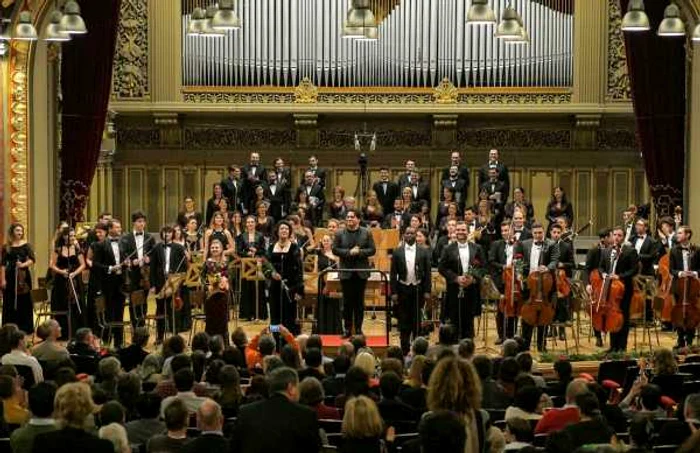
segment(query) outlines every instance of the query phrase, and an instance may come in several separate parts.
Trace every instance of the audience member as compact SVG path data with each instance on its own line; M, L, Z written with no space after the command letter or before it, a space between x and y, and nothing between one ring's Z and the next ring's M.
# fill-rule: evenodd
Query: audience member
M308 453L318 452L320 447L319 431L316 413L312 409L298 404L299 394L297 373L293 370L288 368L280 368L271 373L269 380L269 390L271 395L269 399L241 407L233 440L235 446L234 450L241 453L267 453L271 452L284 453L291 452Z
M535 434L549 434L563 429L570 424L577 423L580 419L580 413L576 402L578 397L583 394L588 392L587 381L583 379L575 379L568 384L566 391L566 404L561 408L555 408L548 410L537 424L535 428Z
M515 380L520 372L520 368L514 357L505 357L500 363L498 371L498 382L506 396L512 400L515 396ZM504 344L508 342L507 339Z
M676 445L681 444L695 432L700 429L700 393L696 393L687 395L683 409L683 420L671 421L665 423L658 434L657 442L661 445Z
M224 365L219 372L220 391L215 395L215 400L221 407L225 418L237 417L243 398L240 383L240 376L236 367L229 365Z
M570 453L583 445L594 444L605 444L616 443L616 437L614 432L602 418L597 397L591 393L586 391L576 397L575 402L580 411L580 420L568 426L561 431L552 433L547 440L547 451L554 453Z
M98 367L99 377L100 381L95 384L95 389L98 389L104 393L107 400L112 400L117 398L117 384L121 369L121 365L119 361L116 357L106 357L99 361Z
M459 357L465 360L472 360L475 350L475 345L472 339L467 338L463 339L459 342L457 351Z
M333 359L332 366L334 374L323 379L322 382L325 394L328 396L337 396L345 392L345 377L351 363L350 358L346 355L338 355Z
M169 396L175 396L178 391L175 384L174 379L170 378L159 381L156 386L155 391L163 400ZM192 361L190 357L185 354L178 354L171 359L171 368L174 373L185 368L192 370ZM196 396L206 396L206 386L199 383L196 383L193 390Z
M448 323L441 326L438 332L438 343L429 347L426 353L426 357L435 360L439 358L444 350L455 351L455 345L458 343L457 332L454 326Z
M221 359L225 346L224 338L220 335L213 335L209 340L209 351L210 353L208 357L210 361Z
M378 381L376 378L376 358L371 353L366 351L362 351L357 354L353 363L354 367L361 368L369 377L369 383L370 387L374 387L378 386Z
M143 383L149 383L157 385L162 380L161 369L161 357L155 354L149 354L144 359L140 366L137 368L137 372Z
M64 385L69 383L73 383L78 381L76 376L75 369L68 367L60 367L56 372L54 377L54 381L57 387L60 388Z
M99 349L97 346L97 341L90 328L85 327L83 328L79 328L76 332L74 342L67 347L70 354L85 358L90 358L98 361L100 357Z
M128 372L141 365L149 353L145 349L149 340L149 330L145 327L139 327L133 330L132 344L119 350L119 359L124 370Z
M279 357L282 361L285 366L293 369L297 371L301 370L301 357L298 351L293 348L290 344L285 344L282 348L280 352Z
M623 432L627 431L628 421L618 404L608 404L609 395L609 391L597 382L589 382L587 385L588 391L597 396L602 415L605 419L610 427L616 432Z
M41 366L36 358L28 354L26 345L25 334L23 331L19 330L9 335L9 345L11 349L10 352L2 356L0 362L4 365L25 366L31 368L35 384L43 381L43 372Z
M402 383L401 378L391 370L382 374L380 381L381 398L377 405L380 414L383 420L391 426L393 422L400 422L418 420L419 414L410 406L406 404L398 398Z
M267 379L261 375L256 375L251 378L250 384L244 396L242 401L242 405L248 404L266 399L269 397L269 387Z
M327 406L324 401L325 395L321 383L315 377L306 377L299 384L299 390L300 396L299 403L306 406L310 407L316 411L318 419L324 419L341 420L341 415L338 408Z
M10 425L22 425L28 421L30 417L30 412L26 409L25 392L21 386L19 377L13 377L6 375L0 375L0 398L2 399L3 415L4 422Z
M111 423L100 428L98 432L99 439L105 439L111 442L115 453L130 453L131 449L127 437L126 430L121 424L115 423Z
M555 396L561 396L565 395L569 384L573 379L573 369L571 363L566 359L559 359L554 363L553 367L557 380L555 385L549 387L549 394Z
M400 399L405 403L412 407L416 412L420 414L424 413L427 409L426 397L427 393L427 388L430 376L435 366L435 361L428 359L424 359L422 355L414 358L409 375L410 382L415 382L419 385L413 384L404 387L399 394ZM420 373L416 376L417 372L417 368L420 368Z
M165 408L164 415L164 421L167 432L164 434L160 434L161 430L147 441L147 453L160 453L164 452L173 453L179 453L189 440L187 437L187 429L189 422L189 412L187 407L182 400L176 398Z
M652 447L651 443L653 432L653 424L651 420L648 416L641 414L637 414L632 419L629 426L630 444L630 448L626 451L629 453L647 453L652 451ZM674 444L681 444L686 438L681 439L674 439Z
M505 420L507 421L514 418L518 418L530 421L531 420L540 420L542 417L542 409L541 404L542 390L533 385L527 385L518 389L515 396L514 404L506 409L505 416Z
M343 441L339 449L341 453L354 453L358 452L369 453L381 453L383 450L383 441L382 436L384 432L384 427L377 407L373 400L364 396L358 396L349 399L346 404L343 419L341 431L343 436ZM392 441L393 430L391 428L387 434L387 440Z
M117 398L124 408L126 412L126 417L128 421L141 417L137 407L137 403L142 392L142 384L140 379L134 371L129 373L121 373L117 379Z
M467 445L466 431L464 421L457 413L451 411L437 410L426 414L422 419L419 425L419 430L420 445L423 452L458 453L464 453L464 445Z
M126 414L123 406L117 401L108 401L100 407L99 416L100 426L104 426L108 425L112 423L124 424L126 420Z
M29 408L31 413L31 417L26 425L15 430L10 437L10 442L13 453L31 453L33 446L35 437L40 434L58 429L55 421L53 418L54 404L54 399L57 389L54 383L48 382L44 382L36 385L29 390L28 394Z
M519 451L524 448L532 446L534 439L531 423L527 420L519 417L514 417L506 420L506 428L504 434L506 442L505 452L510 452Z
M544 379L542 376L534 375L532 370L533 366L533 362L532 355L528 351L518 353L515 358L520 368L521 373L524 373L531 377L535 382L536 386L542 389L546 388L546 384Z
M191 413L196 413L207 398L198 396L193 392L194 382L194 374L192 370L188 368L182 368L175 373L174 380L177 391L176 395L163 399L161 406L161 416L164 416L164 412L170 402L177 398L185 403L186 406Z
M179 335L175 335L170 337L165 341L163 349L164 360L161 373L164 378L171 380L177 370L172 369L172 361L178 356L184 353L186 346L184 339ZM197 333L192 341L192 352L201 350L198 343L202 337L200 334L204 334L204 346L208 349L208 337L204 332ZM190 362L190 368L192 365Z
M114 445L109 441L98 437L86 430L86 423L94 409L90 387L83 383L68 383L59 388L56 394L54 402L54 415L57 424L61 429L36 435L32 451L36 453L69 453L80 452L103 453L115 453Z
M299 372L299 377L301 381L307 377L312 377L320 381L326 378L324 372L322 351L317 347L307 348L305 360L306 368L305 368Z
M626 397L620 402L619 406L629 419L636 413L641 413L649 416L653 418L666 416L666 411L661 405L661 399L662 395L660 387L654 384L649 384L643 375L642 379L636 382Z
M161 399L159 396L153 393L143 393L138 398L136 405L140 418L128 422L125 426L130 444L137 445L146 445L151 437L164 431L166 427L164 423L159 419Z
M197 426L200 431L200 435L188 443L183 447L182 452L191 453L229 452L229 441L223 436L223 426L224 420L221 408L213 399L206 398L197 411Z
M260 333L254 337L246 347L245 352L245 357L247 365L250 370L260 369L262 365L263 357L275 354L276 344L274 337L270 335L269 328L265 327ZM294 350L298 352L299 348L295 338L286 327L280 325L280 334L287 344L291 345Z
M473 358L472 363L480 379L482 388L482 397L481 406L488 409L505 409L512 403L513 398L508 397L501 386L492 376L492 369L493 363L489 357L482 355L478 355Z
M59 363L69 359L69 353L67 349L57 341L61 336L61 326L55 319L50 319L38 326L36 334L43 341L32 348L32 356L38 360L44 362L48 362Z

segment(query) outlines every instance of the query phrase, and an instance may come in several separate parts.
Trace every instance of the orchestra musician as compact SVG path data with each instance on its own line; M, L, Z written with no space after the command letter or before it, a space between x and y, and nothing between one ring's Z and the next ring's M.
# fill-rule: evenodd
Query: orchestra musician
M551 227L557 222L557 218L564 217L568 225L572 225L573 221L573 206L568 200L565 192L562 187L555 187L553 190L552 196L546 208L546 216L549 223L547 232L551 231Z
M532 234L525 224L525 218L522 209L515 209L512 216L513 226L513 232L514 240L522 242L523 241L532 238Z
M418 206L418 211L421 204L426 204L430 211L431 198L430 200L430 190L429 186L421 181L420 175L416 170L411 173L410 185L406 187L410 187L413 200Z
M485 272L485 261L481 247L477 243L468 242L468 232L466 223L460 221L456 226L456 242L450 244L444 249L440 258L438 267L439 273L446 279L447 289L444 318L453 325L461 338L474 338L474 317L481 312L479 283Z
M229 298L230 283L229 276L229 260L224 251L224 246L218 238L214 238L210 243L209 248L209 253L202 268L202 281L203 285L206 289L206 299L204 304L205 320L205 332L211 336L220 335L228 342Z
M147 278L144 278L143 270L148 268L150 261L150 255L155 246L155 238L149 233L145 231L146 227L146 216L140 211L136 211L131 215L132 225L132 231L123 236L124 247L124 251L131 261L128 268L130 285L126 291L133 292L142 289ZM132 328L136 328L143 324L144 320L139 318L136 313L132 304L130 304L129 309Z
M457 192L462 194L462 199L467 194L470 183L470 176L468 167L462 163L461 153L457 151L451 151L450 156L450 165L442 169L441 177L442 185L445 186L445 181L449 179L451 187L455 188L456 182L453 181L462 181L463 192ZM453 175L453 166L457 170ZM464 203L463 199L458 202Z
M660 256L670 251L676 243L675 231L676 227L676 222L669 216L663 216L657 222L657 226L656 237L659 256Z
M287 198L289 193L285 185L277 180L277 172L268 172L268 180L263 187L264 189L264 198L269 201L269 208L268 208L270 216L277 222L283 219L289 211L291 200Z
M150 294L158 296L161 292L171 274L177 274L186 272L187 268L186 255L186 250L184 246L174 241L174 227L169 224L161 228L160 233L161 242L156 245L152 253L152 258L150 261ZM171 324L174 317L173 294L163 298L156 297L156 327L157 333L156 344L161 344L163 340L166 326L174 327Z
M318 332L321 334L342 334L342 328L341 301L339 297L328 294L328 291L323 291L320 301L323 307L319 307ZM332 251L333 239L335 232L332 230L331 225L337 226L337 221L333 219L328 221L329 230L329 234L324 234L320 241L320 247L315 250L317 257L318 271L323 271L337 268L339 259Z
M452 194L452 199L448 201L453 201L457 203L461 209L463 208L465 203L468 192L469 181L469 177L467 172L466 180L462 179L463 175L457 165L453 165L447 169L448 173L444 175L441 184L442 191L441 194L441 200L445 201L448 193ZM449 188L449 192L445 190Z
M98 331L98 324L95 309L95 299L101 291L102 273L99 268L96 268L93 263L94 257L99 253L99 249L103 246L103 242L108 233L108 223L99 222L93 229L94 235L94 240L88 244L86 259L86 264L89 270L89 276L87 293L86 316L87 325L94 331ZM87 236L89 241L90 235Z
M636 249L624 242L625 232L624 227L618 226L612 229L612 246L602 252L599 268L602 277L609 276L622 282L625 287L624 295L620 306L624 320L622 328L619 332L610 334L610 350L623 352L626 350L629 330L629 319L630 305L633 292L633 277L638 273L638 255Z
M604 228L598 232L599 242L590 248L587 254L585 264L585 274L584 274L586 289L589 294L593 293L590 280L591 272L594 270L598 270L602 256L602 252L613 245L612 229L608 228ZM602 335L600 331L594 329L594 333L596 340L596 347L602 348L603 344Z
M521 187L516 187L513 192L513 200L505 205L504 209L505 217L508 218L513 218L517 206L524 213L525 225L529 226L532 222L534 218L534 208L531 202L525 198L525 190Z
M306 195L306 199L310 208L311 219L314 226L319 226L322 219L325 202L325 196L323 187L317 181L314 172L307 170L304 177L304 184L297 189L295 200L298 204L301 200L300 195L302 192Z
M185 229L190 219L194 218L197 222L197 224L201 224L202 220L202 214L196 211L195 203L193 198L189 196L184 198L183 204L183 208L178 214L177 224L182 228Z
M529 275L536 272L543 273L547 272L552 273L553 278L558 262L558 249L555 243L545 237L544 229L542 225L538 223L533 223L531 230L533 238L523 241L521 244L523 255L524 275ZM523 320L522 329L522 334L525 341L525 348L529 350L531 343L534 327ZM536 342L538 351L542 352L545 351L545 334L548 326L537 326ZM553 287L551 293L543 295L547 301L552 301L556 294L556 286ZM527 288L526 293L532 291L534 288Z
M496 287L502 295L505 291L505 283L503 280L503 269L509 267L513 267L514 259L517 255L522 255L522 246L513 236L513 225L508 221L503 221L500 226L501 234L501 239L494 241L491 245L488 256L490 265L492 279ZM506 317L503 312L499 310L497 314L497 326L498 338L495 343L500 346L506 338L513 338L517 329L517 324L518 320L517 316L512 317L508 316Z
M275 235L277 241L269 247L267 254L268 263L272 266L267 268L266 277L270 278L270 325L285 325L293 335L300 334L300 326L297 320L297 304L304 294L303 267L300 247L291 239L292 225L286 221L282 221L277 224Z
M500 179L498 173L498 169L494 167L488 169L488 179L480 187L480 192L485 195L491 206L492 211L498 219L503 215L505 200L507 197L507 188L505 182Z
M654 266L658 261L659 258L658 253L659 247L652 238L648 235L648 220L640 218L635 223L635 229L634 240L632 243L637 252L641 266L640 267L640 275L647 276L655 276Z
M267 317L261 282L244 279L240 282L240 319L249 320L266 319ZM241 258L262 258L265 254L265 247L263 235L256 228L256 219L252 216L245 217L245 229L240 235L236 237L236 246L238 254Z
M416 164L415 160L411 159L407 159L405 162L405 172L400 175L397 183L399 186L400 190L402 190L406 187L411 185L411 177L416 168Z
M407 213L404 209L404 204L402 198L395 198L393 204L393 210L389 211L386 215L384 221L383 228L388 229L396 229L402 231L404 223L404 215Z
M372 189L376 193L384 213L391 213L397 197L398 198L400 194L400 190L398 184L390 180L390 172L388 167L382 167L380 170L380 179L373 184Z
M33 312L33 304L31 298L32 279L30 269L36 260L33 249L26 239L24 226L19 223L12 223L9 229L7 239L2 251L2 260L0 266L0 286L3 291L2 324L13 323L26 333L34 333Z
M255 189L261 182L266 180L266 170L260 161L260 154L257 152L251 152L249 163L245 164L242 169L243 186L242 201L244 206L250 206L251 202L254 198L255 193ZM248 214L245 210L243 214Z
M215 183L213 186L213 193L211 198L207 202L205 216L205 220L206 224L210 224L212 218L215 212L221 212L221 206L225 204L228 208L228 203L225 198L223 192L222 185L219 183Z
M438 238L433 251L433 261L434 266L438 266L439 259L445 247L456 240L455 232L458 221L459 220L451 219L446 222L446 233Z
M416 230L409 226L404 232L402 245L392 251L390 277L392 304L396 307L399 326L401 348L405 356L410 350L411 341L418 336L420 329L422 303L427 303L431 296L431 259L429 249L419 247L416 243Z
M489 170L494 168L497 172L497 179L503 183L502 203L506 203L508 195L510 192L510 182L508 169L503 163L499 161L499 152L496 148L489 151L488 162L479 169L478 178L479 189L489 180Z
M371 274L365 269L370 269L369 257L374 256L376 250L372 234L368 229L360 226L359 212L351 208L346 215L346 227L336 233L331 251L340 258L340 280L343 296L344 337L351 336L354 328L354 334L362 334L362 328L364 317L364 297L367 280ZM353 271L342 271L349 268Z
M51 293L51 311L56 312L66 312L67 316L57 316L61 329L61 340L66 340L72 338L72 333L85 325L84 316L84 310L82 306L83 284L81 276L85 266L85 262L81 248L75 235L75 230L69 227L65 227L56 247L52 252L49 266L54 275L54 281Z
M316 155L311 155L308 160L309 165L306 171L310 171L314 176L316 183L324 190L326 186L327 176L327 170L319 167L318 164L318 159Z
M680 226L676 233L677 244L672 248L670 256L670 272L674 279L674 292L676 296L676 303L679 303L681 296L677 282L679 278L690 277L697 279L700 271L700 258L694 245L690 242L693 233L691 228L687 226ZM676 347L680 348L691 345L695 336L695 329L685 329L679 326L677 329L678 338Z
M244 187L243 182L241 179L241 170L239 166L235 165L228 166L229 175L220 183L223 196L227 198L230 209L234 211L244 208L243 201L243 193ZM201 225L201 219L197 222ZM207 224L210 220L210 216L207 221Z
M637 211L637 207L631 204L627 209L623 211L622 216L624 232L624 242L634 243L635 229L636 215Z
M558 250L557 272L563 271L567 280L571 279L573 275L573 271L576 265L575 260L573 243L570 236L568 240L562 239L562 235L564 231L565 219L560 217L561 221L552 226L550 233L551 238ZM565 340L565 324L571 320L571 293L565 295L557 295L555 316L554 321L559 324L558 331L559 340ZM551 335L557 335L552 328Z

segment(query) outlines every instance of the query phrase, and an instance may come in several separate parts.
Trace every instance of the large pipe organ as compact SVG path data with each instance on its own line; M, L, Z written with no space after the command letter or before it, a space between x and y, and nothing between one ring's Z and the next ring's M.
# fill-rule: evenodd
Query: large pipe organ
M234 4L243 25L241 29L219 36L187 35L188 24L194 7L205 7L214 1L200 0L182 0L182 50L183 86L239 87L262 86L294 87L306 76L318 87L376 87L433 88L446 77L457 87L567 87L572 85L573 53L573 0L492 0L497 15L508 6L512 6L520 13L531 42L522 45L508 44L494 37L495 26L467 24L465 18L470 3L466 0L372 0L372 7L378 22L378 40L373 42L343 39L342 28L352 0L235 0Z

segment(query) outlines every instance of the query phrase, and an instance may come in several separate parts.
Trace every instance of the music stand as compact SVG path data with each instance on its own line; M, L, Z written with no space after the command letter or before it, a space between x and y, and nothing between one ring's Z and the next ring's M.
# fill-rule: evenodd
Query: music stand
M486 302L482 308L483 329L483 333L482 337L483 341L483 345L477 348L478 351L489 352L498 354L500 351L496 348L488 345L488 321L489 313L493 313L495 318L498 311L498 300L500 300L501 296L500 292L496 289L492 279L487 275L480 281L480 291L481 299Z

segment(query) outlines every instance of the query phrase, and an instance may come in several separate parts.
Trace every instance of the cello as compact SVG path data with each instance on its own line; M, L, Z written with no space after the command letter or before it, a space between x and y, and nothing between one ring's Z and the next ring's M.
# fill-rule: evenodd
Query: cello
M504 285L504 292L503 296L499 301L499 310L503 313L504 317L509 318L515 317L519 315L521 309L522 301L521 282L516 276L516 269L519 262L518 258L514 256L513 265L504 267L502 274Z
M676 283L676 302L673 307L671 313L671 321L674 327L680 328L686 330L695 330L700 323L700 308L698 304L700 301L700 279L693 276L679 277ZM690 257L687 259L692 263L692 257L696 251L694 246L691 245Z
M555 313L555 309L550 297L555 282L552 274L549 270L542 272L536 270L529 273L527 283L530 293L528 301L521 309L521 318L531 326L544 326L552 323ZM544 255L543 249L539 259L540 264Z
M601 332L605 332L616 333L622 329L624 321L624 316L620 308L625 289L624 285L619 279L614 279L609 275L603 277L598 270L593 270L590 275L590 283L592 287L591 316L592 322L595 329Z

